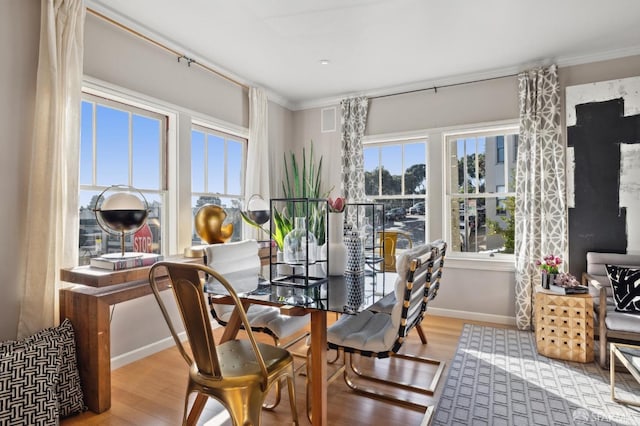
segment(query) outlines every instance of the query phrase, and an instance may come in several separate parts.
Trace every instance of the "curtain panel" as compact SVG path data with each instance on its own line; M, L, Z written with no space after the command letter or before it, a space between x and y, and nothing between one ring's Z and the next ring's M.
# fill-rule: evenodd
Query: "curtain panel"
M249 134L245 180L245 209L251 197L255 194L259 195L268 202L270 198L270 151L268 135L268 98L264 90L260 88L250 87L249 92ZM243 220L244 237L258 240L268 238L261 230L247 224Z
M367 97L358 97L341 100L342 125L341 130L341 153L342 157L341 174L341 190L342 194L346 199L347 203L360 202L365 201L364 168L364 160L362 140L365 131L368 103ZM355 218L347 218L347 222L351 223L355 223Z
M516 266L516 319L518 328L524 330L532 328L533 308L533 286L540 284L541 272L534 262L548 254L560 255L566 260L567 248L567 233L565 157L565 149L561 137L560 104L560 91L556 65L546 68L540 68L520 73L518 77L519 89L520 130L517 163L516 186L516 227L515 244Z
M85 9L83 0L41 0L41 22L34 125L29 165L27 208L25 212L25 244L22 250L21 279L23 294L17 336L23 337L41 329L54 325L58 320L58 306L59 272L61 268L76 266L78 257L78 222L80 107L83 70L83 52Z

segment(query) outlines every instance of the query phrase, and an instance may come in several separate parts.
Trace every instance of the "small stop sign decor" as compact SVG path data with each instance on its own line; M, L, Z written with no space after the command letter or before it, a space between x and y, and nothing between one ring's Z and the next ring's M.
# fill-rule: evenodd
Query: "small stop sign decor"
M134 235L133 242L133 252L151 253L153 250L153 236L150 228L148 224L146 224L138 230Z

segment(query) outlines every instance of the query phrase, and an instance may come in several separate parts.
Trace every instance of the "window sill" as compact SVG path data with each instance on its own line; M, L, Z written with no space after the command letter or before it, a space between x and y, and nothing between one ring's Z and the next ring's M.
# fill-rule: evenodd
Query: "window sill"
M478 270L500 271L511 272L515 272L515 259L511 256L502 256L490 257L486 255L484 256L463 257L456 253L447 256L445 262L447 268Z

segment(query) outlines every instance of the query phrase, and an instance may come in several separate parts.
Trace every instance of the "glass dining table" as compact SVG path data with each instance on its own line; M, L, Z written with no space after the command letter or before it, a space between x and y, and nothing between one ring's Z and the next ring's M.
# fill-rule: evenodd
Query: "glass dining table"
M313 378L310 388L310 399L313 401L311 415L313 425L327 425L327 313L353 314L368 308L387 295L394 291L395 273L386 273L374 270L370 270L361 275L354 276L348 273L343 276L331 276L315 281L303 275L290 277L284 282L276 280L271 281L253 273L238 272L225 275L226 279L231 283L246 309L252 304L260 304L280 307L281 313L288 315L303 315L310 314L310 326L311 374ZM205 291L215 303L225 303L225 290L217 281L208 281L205 285ZM240 319L234 310L220 341L234 339L240 328Z

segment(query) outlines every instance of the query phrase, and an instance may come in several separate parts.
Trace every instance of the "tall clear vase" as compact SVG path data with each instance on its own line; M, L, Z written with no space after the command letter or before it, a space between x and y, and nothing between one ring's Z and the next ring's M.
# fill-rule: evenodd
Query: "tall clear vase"
M315 263L317 254L317 241L315 237L312 233L307 231L306 222L306 217L295 217L295 228L287 234L284 239L284 252L283 257L285 262L291 265L309 266Z

